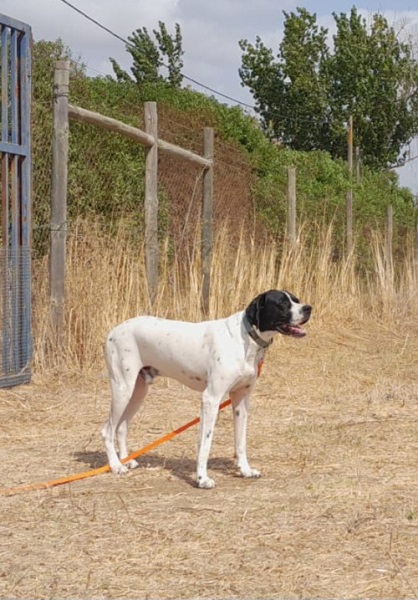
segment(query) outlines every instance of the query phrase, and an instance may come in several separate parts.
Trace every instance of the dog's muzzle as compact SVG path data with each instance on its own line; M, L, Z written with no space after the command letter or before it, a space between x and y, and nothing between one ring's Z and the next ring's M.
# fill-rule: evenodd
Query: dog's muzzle
M296 324L289 324L287 323L279 324L276 329L280 334L296 337L303 337L307 334L300 326L304 324L309 320L311 314L312 308L310 305L304 305L302 309L303 317L300 323Z

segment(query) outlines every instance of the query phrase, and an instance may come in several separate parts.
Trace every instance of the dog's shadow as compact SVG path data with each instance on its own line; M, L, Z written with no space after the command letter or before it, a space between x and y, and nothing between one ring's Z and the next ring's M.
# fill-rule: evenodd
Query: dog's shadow
M197 486L193 477L196 467L196 461L188 458L168 458L155 454L147 454L136 459L138 463L138 467L131 472L136 472L142 469L151 469L162 468L168 470L176 477L184 481L190 485ZM94 469L102 467L107 464L107 457L105 453L97 451L98 452L76 452L73 456L79 462L87 464L90 468ZM215 457L208 460L208 469L221 472L225 474L236 475L236 465L232 459L219 457Z

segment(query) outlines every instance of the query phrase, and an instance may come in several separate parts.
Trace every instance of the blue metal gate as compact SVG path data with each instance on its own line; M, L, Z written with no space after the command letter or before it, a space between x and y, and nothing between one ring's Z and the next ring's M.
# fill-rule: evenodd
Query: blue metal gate
M32 43L31 28L25 24L0 14L1 139L0 144L1 170L1 197L2 215L0 237L0 387L8 387L30 381L30 364L32 343L31 330L31 165L30 138L31 76L31 47Z

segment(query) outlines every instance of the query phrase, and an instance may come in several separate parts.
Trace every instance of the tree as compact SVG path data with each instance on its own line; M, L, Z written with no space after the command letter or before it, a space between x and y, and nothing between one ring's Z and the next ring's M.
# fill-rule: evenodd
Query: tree
M278 63L274 60L272 51L264 46L261 40L257 37L255 48L244 39L239 43L244 52L242 66L239 72L243 84L248 86L253 94L259 111L269 132L289 147L307 150L318 148L327 94L319 64L328 53L326 42L327 30L316 26L314 17L304 9L299 9L299 15L285 13L285 30Z
M117 80L122 82L133 81L139 84L166 81L173 87L180 88L183 77L181 73L183 66L182 58L183 54L181 29L179 24L175 23L175 35L170 35L165 24L159 20L159 30L153 30L155 41L150 35L146 27L135 30L128 38L129 42L126 46L126 50L131 54L133 61L131 69L133 78L121 68L115 59L110 58ZM169 72L166 78L161 75L161 67L166 67Z
M315 15L299 7L296 13L285 13L284 33L277 57L257 37L255 47L246 40L241 40L242 66L239 72L243 86L249 87L266 130L290 148L301 150L319 149L329 151L333 157L346 157L348 116L353 115L355 130L355 144L361 146L365 162L376 169L402 164L401 150L418 132L418 64L413 58L410 45L399 40L394 30L382 15L374 14L370 28L354 7L349 15L333 13L337 31L333 38L333 52L328 45L328 30L317 25Z
M337 25L337 33L334 37L335 50L329 65L330 78L332 82L330 98L334 113L334 121L341 113L347 118L349 114L353 115L357 140L363 151L368 163L373 167L385 167L403 163L404 158L401 154L402 149L418 132L418 63L413 59L410 45L399 41L394 30L383 16L378 14L373 15L372 21L369 31L364 19L353 8L349 17L343 14L333 15ZM336 153L341 155L342 149L335 148Z

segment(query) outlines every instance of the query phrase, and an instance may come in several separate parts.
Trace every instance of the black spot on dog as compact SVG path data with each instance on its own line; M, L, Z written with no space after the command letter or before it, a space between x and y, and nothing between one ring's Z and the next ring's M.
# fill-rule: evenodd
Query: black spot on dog
M238 408L235 412L235 414L238 418L239 417L240 413L239 409Z
M209 431L206 436L207 439L209 439L212 433L213 432Z

